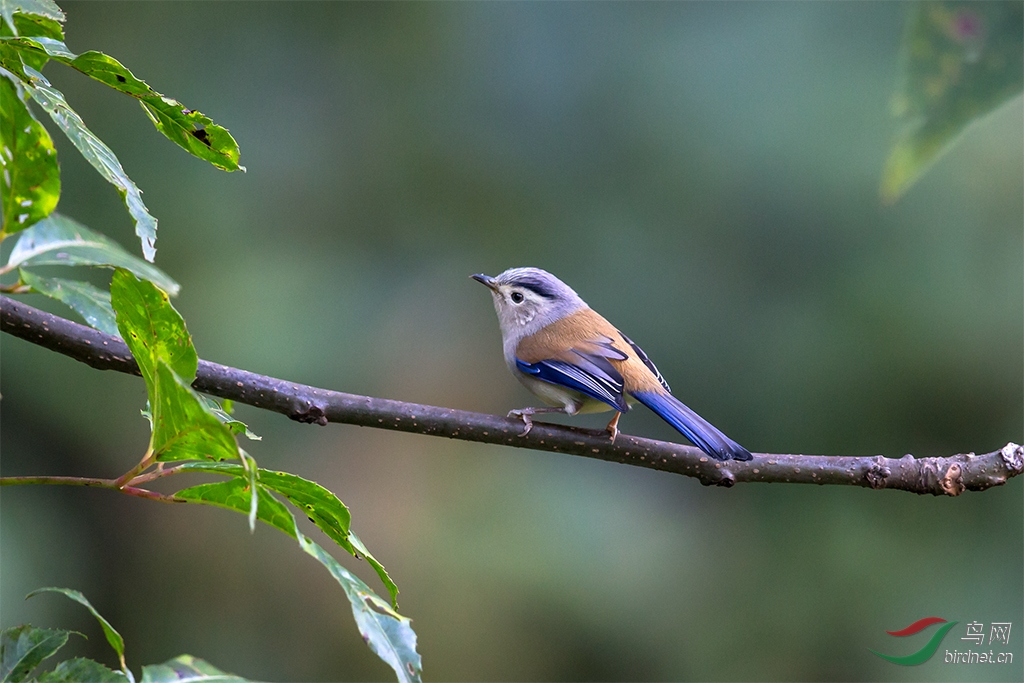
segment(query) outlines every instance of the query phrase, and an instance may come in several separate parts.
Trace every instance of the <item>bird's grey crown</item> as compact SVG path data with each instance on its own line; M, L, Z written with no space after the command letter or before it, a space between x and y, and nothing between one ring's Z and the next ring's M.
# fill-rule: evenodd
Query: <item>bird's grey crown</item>
M574 290L550 273L541 269L532 267L509 268L495 278L499 284L520 286L533 292L540 296L550 300L566 300L575 301L580 299Z

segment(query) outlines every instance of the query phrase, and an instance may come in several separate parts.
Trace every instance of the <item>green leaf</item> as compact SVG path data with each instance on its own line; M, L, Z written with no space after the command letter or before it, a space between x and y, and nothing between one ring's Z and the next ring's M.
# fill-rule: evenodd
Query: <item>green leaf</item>
M237 143L227 129L214 123L213 120L198 111L189 109L175 100L158 95L139 99L144 109L157 129L169 139L183 148L194 156L207 161L216 167L226 171L246 170L238 164L240 153Z
M225 398L223 407L213 398L203 394L199 394L200 399L203 403L206 409L214 415L235 434L243 434L247 439L259 441L263 438L250 431L246 424L233 418L227 409L231 401Z
M886 162L882 177L880 193L884 203L894 202L953 144L968 125L989 113L1024 89L1024 4L1017 2L939 2L910 3L911 13L903 40L901 86L893 101L893 113L905 125Z
M303 550L321 562L344 589L349 599L357 626L364 640L375 653L394 670L399 681L410 682L420 681L422 669L421 657L416 651L417 637L411 626L411 621L393 610L388 603L378 596L362 581L343 567L321 547L296 530L297 538Z
M165 97L137 78L117 60L101 52L89 51L74 59L70 65L87 75L113 88L137 98L157 129L169 139L193 155L225 171L245 170L238 165L239 156L238 145L228 131L200 112L190 109L173 99Z
M397 595L399 591L397 586L384 567L368 550L354 532L350 532L348 539L351 545L351 549L347 548L357 557L363 556L375 571L388 590L391 600L392 606L396 609L398 608Z
M198 357L183 319L169 302L167 293L148 281L139 279L126 270L118 268L114 273L111 283L112 304L117 314L117 322L122 336L139 365L147 386L151 386L155 379L157 362L162 361L190 384L195 379L198 363ZM151 394L150 401L155 410L156 405Z
M374 569L388 590L393 605L397 610L397 600L398 588L383 566L368 550L358 537L350 530L350 511L335 494L321 485L293 474L262 469L260 473L260 483L265 486L285 496L287 500L304 512L311 521L336 543L357 558L365 558Z
M290 473L258 469L259 485L282 495L291 503L302 511L310 520L336 543L356 558L366 559L376 572L387 589L393 606L397 609L398 588L383 566L368 550L359 538L350 529L351 516L349 510L335 494L317 483ZM234 463L187 463L182 466L184 470L216 473L241 478L247 476L242 467Z
M140 280L126 270L116 269L111 282L111 302L117 316L118 328L139 366L147 387L152 427L150 451L158 461L202 459L236 459L240 457L238 446L231 430L206 408L202 399L190 386L196 375L198 358L184 321L170 303L167 294L147 280Z
M24 680L41 662L55 653L67 642L70 631L35 628L29 624L5 629L0 635L0 683L18 683Z
M226 481L204 484L187 488L175 493L174 497L190 502L211 505L233 510L248 515L251 508L251 492L248 480L241 477L234 477ZM275 498L263 487L258 488L258 498L257 519L295 538L295 520L284 504Z
M157 129L169 139L193 155L225 171L246 170L238 164L240 152L236 142L227 129L214 123L209 117L157 92L133 74L117 60L101 52L91 51L75 56L61 40L21 38L7 41L13 47L18 47L24 52L36 52L66 64L115 89L138 99L144 110ZM20 74L19 64L11 70Z
M359 579L345 569L321 547L303 535L297 526L293 516L284 505L271 494L263 482L268 470L259 470L259 499L257 518L297 539L304 550L324 565L344 589L350 601L357 624L364 639L374 652L394 669L401 681L420 681L421 664L420 657L415 651L416 639L409 619L399 614ZM219 506L246 514L250 507L250 484L241 466L233 464L185 463L181 469L237 475L226 481L200 485L184 489L174 494L176 498L191 502ZM300 498L309 497L318 485L308 482L313 487L300 486L287 475L284 483L277 481L286 490L301 490Z
M27 79L23 67L27 65L40 71L49 59L45 52L34 49L32 45L23 45L8 39L18 36L31 36L38 40L54 39L63 40L63 29L57 21L43 16L17 13L14 16L14 30L5 21L0 21L0 65L23 80Z
M122 637L102 615L96 610L82 593L76 590L56 587L44 587L31 592L25 597L27 599L44 592L53 592L60 593L86 607L99 623L108 642L115 651L123 667L125 667L124 652L124 642Z
M114 671L96 661L84 658L74 658L59 663L53 671L45 673L38 677L39 683L81 683L85 681L92 683L129 683L129 679L121 671Z
M24 89L8 78L0 77L0 166L2 173L2 220L0 224L0 239L9 234L26 229L51 213L56 206L60 195L60 177L56 151L46 130L32 115L26 105Z
M120 163L109 147L87 128L78 114L68 105L61 92L52 87L42 74L26 65L25 72L30 79L23 84L32 97L52 118L89 162L105 179L116 187L124 200L128 211L135 221L135 231L141 240L144 259L152 262L155 256L157 221L149 212L142 200L141 191L125 173Z
M223 672L203 660L184 653L162 664L143 666L141 683L247 683L246 679Z
M349 509L330 491L317 483L289 473L262 469L259 473L259 480L262 485L282 495L305 514L334 541L347 549L351 548L348 542L349 529L351 517Z
M45 278L23 269L19 271L21 282L31 287L33 291L65 303L76 312L92 327L110 335L119 336L115 315L110 302L110 294L87 282L68 280L60 278Z
M0 15L9 29L17 31L17 23L15 13L20 13L24 15L37 15L56 22L61 22L65 21L65 15L53 0L0 0Z
M171 461L201 459L223 460L240 458L240 452L232 431L204 408L199 396L182 377L173 371L163 359L158 359L150 403L152 415L152 430L150 448L157 461Z
M180 285L158 268L126 251L114 241L61 214L54 212L30 228L22 232L3 270L8 271L16 267L48 265L91 266L103 266L127 269L140 278L151 281L172 296L176 295L180 289Z

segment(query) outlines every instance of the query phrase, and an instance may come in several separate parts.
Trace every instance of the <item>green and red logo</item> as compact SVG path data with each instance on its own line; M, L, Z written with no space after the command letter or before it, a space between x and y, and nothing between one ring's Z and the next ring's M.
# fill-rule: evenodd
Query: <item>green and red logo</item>
M869 650L878 656L895 664L907 666L920 665L927 661L934 655L948 631L956 625L957 621L948 622L944 619L937 617L927 617L917 621L902 629L894 631L886 631L890 636L905 637L915 635L927 629L933 624L945 624L937 630L923 647L914 653L903 656L896 656L883 654L874 650Z

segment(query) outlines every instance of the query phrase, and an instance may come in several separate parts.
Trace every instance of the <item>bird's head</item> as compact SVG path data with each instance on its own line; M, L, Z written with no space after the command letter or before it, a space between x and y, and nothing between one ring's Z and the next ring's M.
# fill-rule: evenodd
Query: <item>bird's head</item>
M509 269L494 277L478 274L470 276L490 289L503 334L507 336L531 334L549 324L586 306L575 291L552 274L537 268L525 267Z

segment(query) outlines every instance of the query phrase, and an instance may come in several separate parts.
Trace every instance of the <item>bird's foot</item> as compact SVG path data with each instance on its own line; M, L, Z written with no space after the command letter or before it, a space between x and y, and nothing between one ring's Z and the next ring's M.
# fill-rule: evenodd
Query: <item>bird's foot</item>
M617 425L622 413L616 412L615 416L612 419L606 427L605 430L610 435L611 443L614 443L619 432Z
M513 418L513 417L520 418L524 424L524 429L518 436L523 437L529 434L533 426L533 422L531 418L533 411L528 408L523 409L510 410L506 417Z

